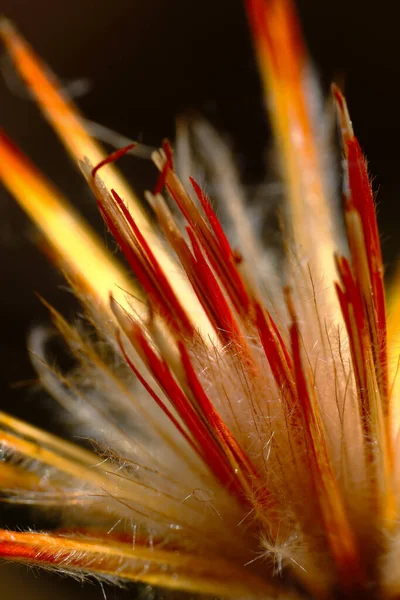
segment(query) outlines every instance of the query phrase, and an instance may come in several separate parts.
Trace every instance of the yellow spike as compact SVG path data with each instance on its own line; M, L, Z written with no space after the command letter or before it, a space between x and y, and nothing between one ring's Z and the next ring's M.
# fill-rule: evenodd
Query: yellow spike
M399 374L400 360L400 265L399 265L393 281L390 286L388 295L387 326L389 380L391 383L391 391L390 396L392 416L392 431L393 439L396 439L400 431L400 372Z
M45 116L56 132L76 164L87 157L94 166L106 158L107 154L101 146L89 136L84 127L84 120L73 103L65 95L55 77L36 55L26 42L8 20L3 19L0 23L0 36L3 40L17 70L36 99ZM108 189L115 188L125 201L130 201L130 209L140 227L144 228L150 235L154 235L147 219L132 191L113 165L102 168L101 175Z
M398 345L400 342L400 263L397 267L396 273L393 280L390 285L388 291L388 322L387 324L388 328L387 333L388 337L389 353L391 357L395 356L398 352Z
M65 457L57 452L38 445L36 441L32 441L26 440L0 429L0 442L5 447L28 457L32 460L40 462L53 467L81 481L99 488L103 489L107 480L106 475L103 470L90 468L77 462L73 458ZM98 457L93 454L93 466L98 462Z
M159 497L144 495L145 485L117 476L115 480L111 475L119 472L110 464L99 464L98 456L93 454L92 464L85 464L72 457L63 455L58 451L39 445L36 440L33 441L21 438L0 428L0 442L3 447L10 451L21 454L29 459L54 468L93 488L99 496L103 494L108 503L104 510L108 511L110 507L110 499L113 498L116 502L115 507L124 514L132 509L120 498L128 498L131 503L137 507L143 506L143 500L145 503L146 510L153 511L160 513L158 501ZM183 508L180 504L174 503L175 509L181 516ZM168 517L178 519L178 515L170 511ZM19 484L20 489L26 486ZM60 493L64 493L61 488Z
M109 298L111 291L124 306L128 306L126 300L126 293L138 295L138 293L133 284L112 256L103 249L101 243L58 191L14 145L4 133L0 132L0 177L4 183L39 229L50 247L54 258L67 273L91 299L96 307L109 311Z
M37 489L40 483L40 477L34 473L28 471L19 466L4 462L0 462L0 477L2 484L2 489L16 489L33 490Z
M36 446L40 445L49 449L53 452L61 455L79 463L84 466L92 468L98 461L98 455L92 452L31 425L8 414L0 412L0 430L7 429L21 437L34 442Z
M102 494L107 501L104 511L109 511L111 499L115 501L114 508L124 516L127 510L129 514L135 509L140 509L165 519L164 510L168 516L168 520L179 522L185 522L187 527L193 530L197 536L202 536L201 524L193 520L193 512L191 508L183 505L180 498L175 498L165 490L159 489L155 490L144 480L140 481L121 476L119 468L108 461L99 462L99 456L89 451L41 430L0 411L0 445L9 451L19 454L31 460L54 468L77 481L92 487L98 495L98 500ZM21 478L17 480L17 471L12 472L4 471L5 482L13 476L18 489L28 489L30 474L25 469L20 472ZM160 498L164 498L164 504L160 505ZM62 487L59 491L61 497L64 492ZM102 510L101 504L97 510ZM0 477L2 472L0 467Z

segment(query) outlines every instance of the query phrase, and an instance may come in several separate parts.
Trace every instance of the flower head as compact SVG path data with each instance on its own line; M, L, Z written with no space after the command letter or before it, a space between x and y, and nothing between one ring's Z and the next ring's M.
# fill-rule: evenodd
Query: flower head
M17 68L92 187L101 214L136 279L129 275L105 249L48 181L3 133L0 139L0 167L4 182L40 229L47 252L64 273L86 310L87 326L68 324L54 308L48 307L54 324L76 362L67 374L47 361L49 331L35 330L31 337L32 358L44 387L78 419L94 451L66 442L5 414L0 414L0 440L3 450L1 493L5 502L53 508L61 524L52 532L0 530L1 557L115 581L130 579L174 589L224 596L303 598L355 597L396 597L400 592L400 575L396 572L399 532L397 518L399 507L397 448L398 424L396 362L397 299L394 294L391 322L387 322L382 260L373 199L365 163L340 90L333 88L343 153L344 233L336 211L318 93L290 0L247 0L247 7L287 196L281 228L285 251L283 273L251 232L237 179L226 148L206 124L197 124L197 136L202 139L241 247L233 249L204 190L185 171L180 179L173 151L168 141L151 156L160 174L155 189L145 195L158 224L155 229L113 164L134 144L107 156L87 134L81 116L11 24L3 23L1 34ZM192 163L184 125L179 140L178 164Z

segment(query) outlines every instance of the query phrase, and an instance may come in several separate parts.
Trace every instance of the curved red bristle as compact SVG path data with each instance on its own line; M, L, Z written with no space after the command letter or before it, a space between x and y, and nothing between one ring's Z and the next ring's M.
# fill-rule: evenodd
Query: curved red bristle
M134 323L131 333L130 339L143 355L152 374L161 388L165 393L190 433L197 449L206 465L222 484L239 498L241 502L246 501L246 497L224 452L224 448L218 442L203 416L192 404L189 399L176 381L165 361L159 357L146 338L139 325Z
M170 169L170 166L167 160L161 171L156 184L153 190L153 195L156 195L162 191L166 183L167 174Z
M241 483L242 488L241 495L241 501L250 502L257 498L257 510L270 510L275 505L275 501L267 490L259 474L226 425L215 408L203 387L193 367L188 353L183 343L179 342L179 348L183 366L189 387L194 397L200 413L207 423L213 437L218 441L219 445L231 464L232 477L237 478Z
M255 306L255 321L262 345L278 388L287 392L283 396L287 405L287 414L294 418L298 412L298 408L294 386L292 361L288 351L278 330L270 315L256 301Z
M166 184L166 180L168 172L174 169L173 160L172 149L170 145L168 140L163 140L162 147L165 153L166 159L165 163L161 171L156 184L153 191L153 195L160 193Z
M151 276L153 289L158 291L159 303L165 305L164 313L168 313L172 317L172 321L175 325L179 325L178 329L183 333L187 335L193 335L193 327L185 311L173 290L170 283L146 240L126 206L114 189L110 191L118 207L125 218L128 225L135 237L138 249L146 265L146 273ZM148 275L147 280L151 279Z
M333 471L322 420L318 403L313 386L303 365L300 332L294 310L291 306L290 311L294 320L290 328L291 347L293 356L294 373L297 395L303 418L302 436L306 445L312 485L320 514L338 573L344 587L349 589L354 593L365 584L366 575L360 562L360 557L353 531L350 525L337 480Z
M98 207L106 225L121 249L125 257L153 305L168 324L177 333L191 337L194 333L194 328L184 309L178 299L152 250L123 201L115 190L111 190L110 200L114 202L126 225L134 240L128 239L122 227L118 226L117 217L113 217L110 209L101 198L97 198Z
M101 161L92 169L91 174L92 178L96 178L95 177L99 169L103 167L116 161L123 156L133 149L136 145L136 143L132 143L110 154L106 158Z
M189 179L194 190L200 202L208 221L212 228L218 242L219 247L224 258L229 261L233 256L233 252L219 220L214 211L208 198L199 185L191 176Z
M212 267L218 276L237 312L243 318L247 318L251 305L250 299L234 258L233 252L226 237L208 200L198 185L192 180L192 184L206 215L209 219L210 227L179 181L174 171L169 169L166 179L166 186L181 212L190 226L203 249Z
M212 271L204 257L192 227L187 227L188 236L191 242L194 254L194 259L192 277L197 295L211 321L214 325L219 335L226 341L236 341L240 346L240 342L244 343L235 319L229 306Z
M196 453L199 454L199 449L184 429L176 418L161 399L159 395L155 392L151 386L142 375L130 358L122 342L121 334L117 329L116 334L118 343L125 360L132 371L138 379L144 388L168 418L177 430L184 438Z
M162 143L162 147L165 153L167 162L169 166L169 167L172 171L174 169L173 156L173 151L168 139L164 139Z
M374 201L365 161L356 137L347 141L347 149L348 169L350 193L347 197L347 203L346 210L356 209L361 218L365 240L365 245L368 250L367 255L373 291L373 297L376 309L376 315L378 320L377 327L381 335L385 335L386 325L385 301L382 257ZM381 350L384 351L384 343L382 339Z

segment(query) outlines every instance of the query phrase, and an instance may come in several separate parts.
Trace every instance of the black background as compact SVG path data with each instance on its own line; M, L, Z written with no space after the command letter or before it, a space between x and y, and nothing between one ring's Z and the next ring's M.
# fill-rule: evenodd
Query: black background
M173 136L175 116L189 109L203 113L230 138L247 186L260 181L264 170L263 151L268 141L269 132L263 112L257 73L243 9L240 0L68 0L3 0L1 7L65 83L84 76L90 84L90 91L77 101L87 116L133 138L156 146L164 136ZM301 0L297 4L310 51L326 90L332 78L343 81L356 131L368 158L378 202L385 262L390 268L394 264L399 245L400 193L400 44L398 36L398 3L394 0L367 2L360 0ZM33 229L5 190L0 190L0 245L1 249L0 292L1 315L0 364L2 406L13 413L60 432L62 427L49 402L31 389L12 385L34 377L26 352L26 335L30 327L47 318L33 292L37 291L66 313L72 315L75 309L70 296L62 287L62 281L32 244ZM103 228L95 210L93 200L85 185L34 105L24 94L17 80L12 81L13 92L2 76L0 84L0 115L4 128L58 185L101 232ZM60 597L72 598L80 588L78 584L64 582L55 584L46 576L23 578L13 570L13 586L28 584L44 598ZM131 180L139 190L155 181L150 165L130 159L122 164ZM3 597L12 599L22 597L21 587L4 588ZM99 587L86 588L86 597L102 598ZM9 66L3 57L2 72L12 79ZM107 590L107 598L112 599L120 593Z

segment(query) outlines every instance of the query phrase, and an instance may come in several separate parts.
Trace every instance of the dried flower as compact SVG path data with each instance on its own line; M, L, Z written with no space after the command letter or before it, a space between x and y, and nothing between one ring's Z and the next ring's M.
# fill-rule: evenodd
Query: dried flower
M282 224L285 253L283 274L252 233L243 208L242 193L227 150L206 125L198 125L220 192L243 247L233 250L205 193L194 179L179 179L169 142L151 156L160 173L155 191L146 196L168 245L168 249L113 165L132 145L109 156L85 132L84 121L36 56L8 22L2 24L1 33L15 65L92 188L101 213L138 281L133 281L94 236L55 189L3 133L0 140L0 168L4 182L41 231L47 252L62 270L86 309L87 327L69 325L51 306L49 313L77 364L66 374L46 360L48 332L36 329L31 339L32 359L45 388L82 422L86 437L93 441L94 451L68 443L7 415L0 414L2 501L58 511L61 527L50 532L0 530L0 556L77 575L90 575L110 581L136 580L168 588L222 596L302 598L364 597L395 598L400 594L399 554L398 399L396 335L400 301L394 291L389 322L386 316L382 260L372 194L364 161L340 90L333 88L342 143L344 214L348 251L332 199L331 172L318 93L290 0L246 0L286 191L286 205ZM181 165L192 164L185 126L179 137Z

